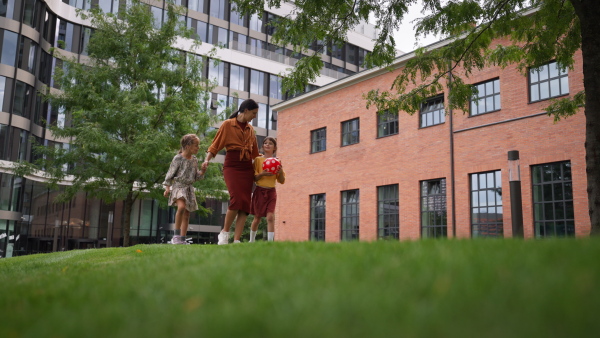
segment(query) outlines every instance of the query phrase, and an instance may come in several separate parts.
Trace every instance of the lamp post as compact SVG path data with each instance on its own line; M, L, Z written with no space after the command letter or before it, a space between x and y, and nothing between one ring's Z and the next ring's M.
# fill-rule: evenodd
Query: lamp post
M60 227L60 222L57 217L54 225L55 225L53 229L53 245L52 252L56 252L58 248L58 238Z
M511 216L512 222L512 234L513 238L524 238L523 229L522 200L519 155L519 151L513 150L508 152L508 167L510 191Z

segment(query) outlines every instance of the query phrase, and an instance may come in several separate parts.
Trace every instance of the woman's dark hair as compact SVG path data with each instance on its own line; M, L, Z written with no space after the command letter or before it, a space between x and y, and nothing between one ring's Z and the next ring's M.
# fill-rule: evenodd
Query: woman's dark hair
M258 108L258 104L252 99L245 99L240 105L237 111L236 111L229 117L230 119L236 117L240 112L242 113L246 110L253 110Z

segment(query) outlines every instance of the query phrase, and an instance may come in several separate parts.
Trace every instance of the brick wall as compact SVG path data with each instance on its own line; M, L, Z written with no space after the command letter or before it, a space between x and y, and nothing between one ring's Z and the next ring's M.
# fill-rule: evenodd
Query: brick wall
M420 215L420 181L446 177L447 191L448 237L453 237L453 226L457 237L471 237L469 174L501 169L504 229L505 238L512 235L509 185L507 166L507 152L514 149L520 151L524 231L526 239L534 236L530 166L539 164L569 160L572 166L576 236L589 235L590 227L587 205L584 144L584 117L583 112L555 124L548 115L539 115L550 100L529 104L527 76L512 66L504 69L492 67L473 74L466 81L476 83L496 78L500 79L501 110L471 117L461 111L454 111L452 117L447 116L444 124L419 129L419 113L411 116L401 111L399 115L399 134L377 139L377 119L375 107L367 109L363 94L374 88L388 89L399 71L388 72L320 96L281 111L278 116L278 154L283 162L287 179L286 184L278 186L278 200L276 212L276 240L304 241L309 239L310 202L309 195L326 193L326 241L340 241L341 190L360 189L360 240L373 240L377 239L377 186L399 184L400 224L400 240L421 238ZM341 147L341 122L354 118L360 118L360 140L358 144ZM323 127L327 127L327 150L319 153L310 154L310 131ZM569 71L569 91L571 95L583 89L581 55L577 53L575 69ZM454 144L454 188L451 173L451 138Z

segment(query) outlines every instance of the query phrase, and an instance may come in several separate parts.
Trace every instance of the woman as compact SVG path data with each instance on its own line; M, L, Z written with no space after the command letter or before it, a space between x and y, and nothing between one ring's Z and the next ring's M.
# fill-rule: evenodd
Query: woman
M224 177L230 196L230 203L226 214L224 227L218 236L218 245L228 244L230 228L235 218L236 222L236 228L234 236L234 243L239 243L246 219L250 211L252 190L254 181L254 169L251 160L259 155L257 142L254 130L250 123L256 116L258 111L258 105L253 99L246 99L239 107L238 111L234 112L220 127L211 145L208 149L206 158L202 165L202 171L206 170L210 161L221 149L226 148L226 155L224 165Z

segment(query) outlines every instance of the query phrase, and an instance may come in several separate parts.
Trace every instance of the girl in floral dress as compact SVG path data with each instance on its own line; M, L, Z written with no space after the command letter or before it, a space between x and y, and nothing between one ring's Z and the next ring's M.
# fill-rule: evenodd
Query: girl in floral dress
M187 134L182 137L181 142L181 148L179 152L173 159L163 184L165 188L164 196L169 198L168 204L177 207L175 219L175 234L170 243L173 244L188 244L185 240L189 224L190 213L198 209L193 183L203 178L204 172L199 170L198 165L198 159L194 155L198 153L199 147L199 139L197 135L193 134Z

